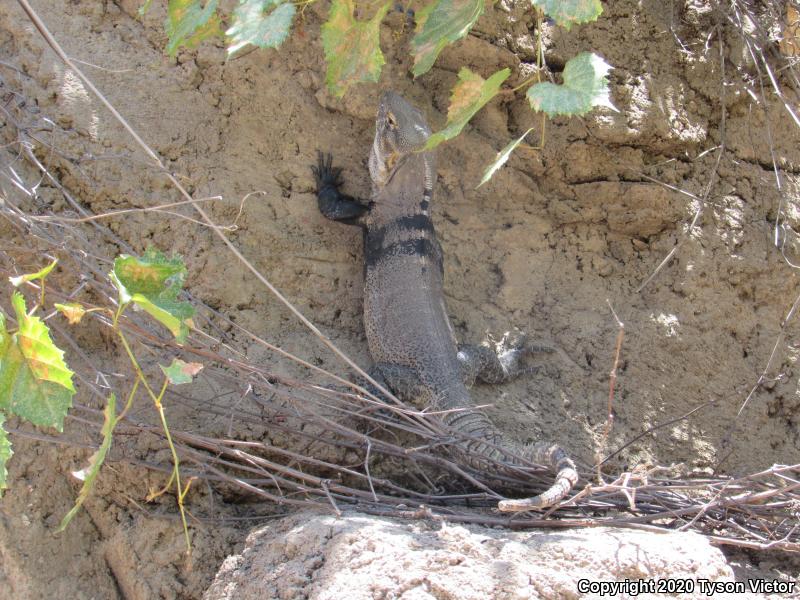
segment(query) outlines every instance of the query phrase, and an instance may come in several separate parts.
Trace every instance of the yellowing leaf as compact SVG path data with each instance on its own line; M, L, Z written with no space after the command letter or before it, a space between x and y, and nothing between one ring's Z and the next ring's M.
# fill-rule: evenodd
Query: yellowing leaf
M87 311L82 305L78 303L71 302L66 304L56 303L54 304L55 308L67 318L70 324L79 324L83 317Z
M15 310L19 327L14 337L34 376L39 380L52 382L58 384L74 393L74 387L72 381L73 372L68 368L63 358L64 352L53 343L50 337L48 328L38 317L28 316L26 312L25 300L20 293L15 292L12 298L12 305Z
M103 440L99 448L90 458L88 466L79 471L73 472L74 477L84 481L75 504L62 520L57 530L59 532L63 531L78 511L88 496L111 445L113 430L117 423L116 410L116 396L112 393L109 397L104 412L104 422L101 430Z
M141 258L121 254L114 262L114 273L130 293L141 293L147 295L160 294L169 289L176 295L184 283L186 272L186 268L181 258L168 258L159 250L150 247Z
M602 7L599 0L531 0L532 4L536 6L540 6L547 16L551 17L557 24L569 31L573 24L580 24L596 20L602 12Z
M26 314L24 298L18 292L11 298L19 326L17 333L10 335L6 330L4 316L0 312L0 408L24 418L36 425L51 427L62 430L64 418L72 403L72 398L75 392L72 380L73 373L63 360L63 352L53 344L46 325L36 317L30 317Z
M506 68L494 73L487 81L464 66L459 73L459 81L452 89L447 121L445 128L429 137L423 150L431 150L441 143L458 135L463 128L476 113L498 93L500 86L510 74L510 69Z
M488 181L494 174L497 170L505 164L513 151L534 128L530 128L519 138L511 142L498 153L494 161L487 167L481 180L477 187L479 187Z
M608 84L606 75L612 67L596 54L584 52L571 59L566 63L563 75L563 85L557 85L549 82L537 83L530 87L526 94L532 109L546 113L550 116L559 115L581 115L587 113L595 106L604 106L613 110L617 110L610 101Z
M7 471L6 464L13 454L10 441L7 436L7 432L4 430L3 425L5 418L4 414L0 411L0 497L2 497L2 492L7 486Z
M414 59L414 65L412 71L415 77L423 74L430 70L439 54L444 47L466 36L484 10L485 0L435 0L417 13L417 32L411 42L411 48Z
M9 281L16 287L19 287L22 283L39 279L44 279L52 270L58 262L58 259L54 259L52 263L35 273L22 275L15 277L9 277Z
M142 258L125 255L118 256L114 262L114 267L110 277L120 294L120 303L125 304L133 302L168 328L180 344L185 341L194 310L190 303L177 300L178 295L182 288L186 277L186 268L181 257L169 258L159 251L149 248Z
M326 82L331 92L340 98L352 84L362 82L377 82L380 76L381 69L385 61L379 45L379 31L380 23L390 7L390 1L380 7L370 21L358 21L354 16L354 0L333 0L328 20L322 27L322 41L327 64Z
M203 368L203 364L193 362L187 363L179 359L174 359L169 367L159 366L172 384L181 384L190 383L195 375Z
M231 43L227 51L229 56L249 44L264 48L277 48L284 42L288 35L296 9L294 3L280 0L241 0L238 7L234 10L232 26L226 31Z
M167 54L174 57L181 45L191 49L204 40L220 33L220 21L216 13L218 0L190 0L169 0L167 10L168 14L165 24L165 29L169 39L166 49Z

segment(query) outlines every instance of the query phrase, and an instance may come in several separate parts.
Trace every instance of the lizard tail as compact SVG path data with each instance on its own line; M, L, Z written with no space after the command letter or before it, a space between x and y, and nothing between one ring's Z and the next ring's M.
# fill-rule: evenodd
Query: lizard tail
M568 495L579 478L575 465L564 450L558 445L545 442L540 442L526 449L526 457L532 462L549 467L557 473L556 481L550 488L540 495L523 499L503 500L498 503L498 510L502 512L518 512L548 507L560 501Z
M545 442L540 442L521 449L520 455L530 462L548 467L557 473L554 484L542 494L528 498L503 500L498 503L498 509L502 512L518 512L545 508L559 502L569 494L579 478L574 462L560 446ZM502 448L502 437L483 411L465 410L446 415L443 420L447 425L460 433L473 438L463 448L467 462L476 468L484 467L481 458L492 460L516 462ZM508 451L516 453L519 447L505 445Z

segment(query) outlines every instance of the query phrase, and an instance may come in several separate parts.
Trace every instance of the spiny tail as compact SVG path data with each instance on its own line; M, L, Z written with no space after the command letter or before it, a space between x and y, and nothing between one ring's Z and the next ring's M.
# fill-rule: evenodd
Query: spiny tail
M446 425L471 439L462 444L459 450L463 452L467 463L480 470L486 467L486 460L522 466L519 460L515 460L514 454L521 456L525 460L548 467L556 472L556 482L542 494L533 497L513 500L503 500L498 503L498 509L503 512L517 512L543 508L556 504L568 495L578 480L579 476L574 463L560 446L543 442L519 448L515 444L502 443L502 437L487 416L482 412L475 410L465 410L448 414L443 419Z
M544 442L540 442L527 448L524 457L534 463L548 466L557 473L556 480L552 486L542 494L530 498L511 500L503 500L498 503L498 509L502 512L517 512L548 507L559 502L568 495L577 482L579 477L573 461L560 446Z

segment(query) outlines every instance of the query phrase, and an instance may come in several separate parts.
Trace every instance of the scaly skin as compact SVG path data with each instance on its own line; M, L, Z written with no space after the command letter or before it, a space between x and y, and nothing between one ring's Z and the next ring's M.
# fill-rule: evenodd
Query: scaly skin
M376 133L369 161L373 190L371 202L362 202L340 193L340 169L332 167L331 157L320 154L318 165L312 168L316 177L319 209L327 218L365 227L365 276L364 321L370 352L376 364L374 371L400 399L443 412L441 419L445 425L471 439L447 447L463 462L483 472L495 467L494 461L517 467L524 466L515 455L533 463L548 466L557 473L556 482L539 497L500 501L498 509L509 512L543 508L562 501L579 479L573 462L559 446L547 443L524 446L505 440L483 411L473 409L467 386L478 379L492 383L507 381L524 371L520 360L527 351L522 343L509 343L507 335L496 351L484 346L458 346L444 303L442 254L429 213L435 178L435 158L432 152L418 152L431 133L422 113L391 91L381 97L376 123Z

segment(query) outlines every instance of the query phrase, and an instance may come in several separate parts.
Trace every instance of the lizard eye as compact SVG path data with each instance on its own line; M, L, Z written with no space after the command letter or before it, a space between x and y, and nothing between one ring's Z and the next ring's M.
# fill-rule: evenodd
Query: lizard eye
M390 112L388 113L387 114L387 121L391 129L396 129L397 127L397 123L396 119L393 114Z

